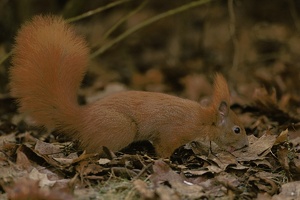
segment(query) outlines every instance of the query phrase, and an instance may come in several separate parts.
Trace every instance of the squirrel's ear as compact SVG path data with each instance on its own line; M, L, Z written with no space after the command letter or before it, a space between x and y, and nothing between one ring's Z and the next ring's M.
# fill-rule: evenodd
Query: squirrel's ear
M227 117L229 112L229 108L228 104L224 101L222 101L219 106L218 112L219 110L219 115L223 117Z
M221 101L221 102L218 109L218 119L217 117L218 121L217 124L220 126L224 125L225 123L226 125L226 120L229 112L229 108L228 104L224 101Z
M222 75L217 73L215 76L214 83L213 101L212 105L214 110L215 110L217 117L217 124L221 126L225 124L228 116L230 107L229 108L230 102L230 95L227 83L225 79Z

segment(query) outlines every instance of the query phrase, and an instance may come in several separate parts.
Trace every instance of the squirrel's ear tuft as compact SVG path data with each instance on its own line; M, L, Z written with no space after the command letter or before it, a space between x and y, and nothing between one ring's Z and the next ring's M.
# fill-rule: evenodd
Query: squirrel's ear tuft
M230 103L230 94L227 83L225 79L221 74L217 73L215 76L214 81L213 101L213 105L215 109L221 111L225 111L225 106L227 109L227 114L228 112L228 111Z

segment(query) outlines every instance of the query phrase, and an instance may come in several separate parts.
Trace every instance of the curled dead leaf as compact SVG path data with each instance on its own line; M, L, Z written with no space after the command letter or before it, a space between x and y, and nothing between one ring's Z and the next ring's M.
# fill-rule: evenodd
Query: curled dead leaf
M274 145L280 144L281 143L285 143L283 142L287 141L288 137L288 129L287 129L283 131L282 131L276 139Z

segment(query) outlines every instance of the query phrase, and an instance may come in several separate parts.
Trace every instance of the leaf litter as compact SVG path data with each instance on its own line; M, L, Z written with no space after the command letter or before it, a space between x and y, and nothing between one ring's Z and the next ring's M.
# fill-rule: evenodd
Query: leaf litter
M13 133L0 137L2 153L9 143L17 148L10 158L1 153L1 185L10 199L19 199L26 198L29 194L37 198L57 199L74 198L72 191L76 188L84 188L97 183L105 184L109 180L119 178L129 180L131 187L135 191L135 195L145 199L171 199L219 198L227 196L250 198L255 192L278 196L286 194L285 189L279 194L280 185L296 178L300 171L298 147L300 142L297 136L293 141L288 138L289 130L284 130L278 137L267 132L260 139L249 135L250 145L249 150L241 150L231 153L214 149L206 155L199 155L191 153L190 149L183 147L182 155L187 153L183 151L190 151L189 155L184 159L178 160L160 159L141 154L128 154L118 153L115 157L108 159L95 154L88 155L83 152L79 155L75 152L67 152L65 146L70 145L65 143L49 143L38 140L34 143L28 143L18 144L12 137ZM66 196L57 196L58 191ZM296 194L297 186L293 186ZM179 150L174 154L181 154ZM28 191L37 191L33 194Z

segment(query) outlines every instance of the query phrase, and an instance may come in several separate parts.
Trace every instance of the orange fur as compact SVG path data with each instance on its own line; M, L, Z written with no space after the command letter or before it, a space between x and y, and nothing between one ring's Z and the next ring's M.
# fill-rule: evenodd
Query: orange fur
M82 148L90 152L102 152L102 147L105 146L115 151L125 147L134 141L145 140L151 140L157 152L162 157L169 157L177 147L192 141L215 141L219 146L228 150L241 148L248 145L247 137L244 129L237 117L229 108L230 95L226 81L222 75L217 74L215 78L213 98L211 105L204 107L196 102L165 94L136 91L124 92L112 95L91 104L83 106L79 106L76 100L77 91L87 67L88 57L88 48L83 38L75 34L73 28L58 17L48 16L36 16L31 22L24 24L17 35L10 75L11 80L10 85L12 95L17 98L20 105L20 111L29 115L39 124L49 129L56 129L75 139L80 140ZM241 128L239 134L232 131L237 127Z

